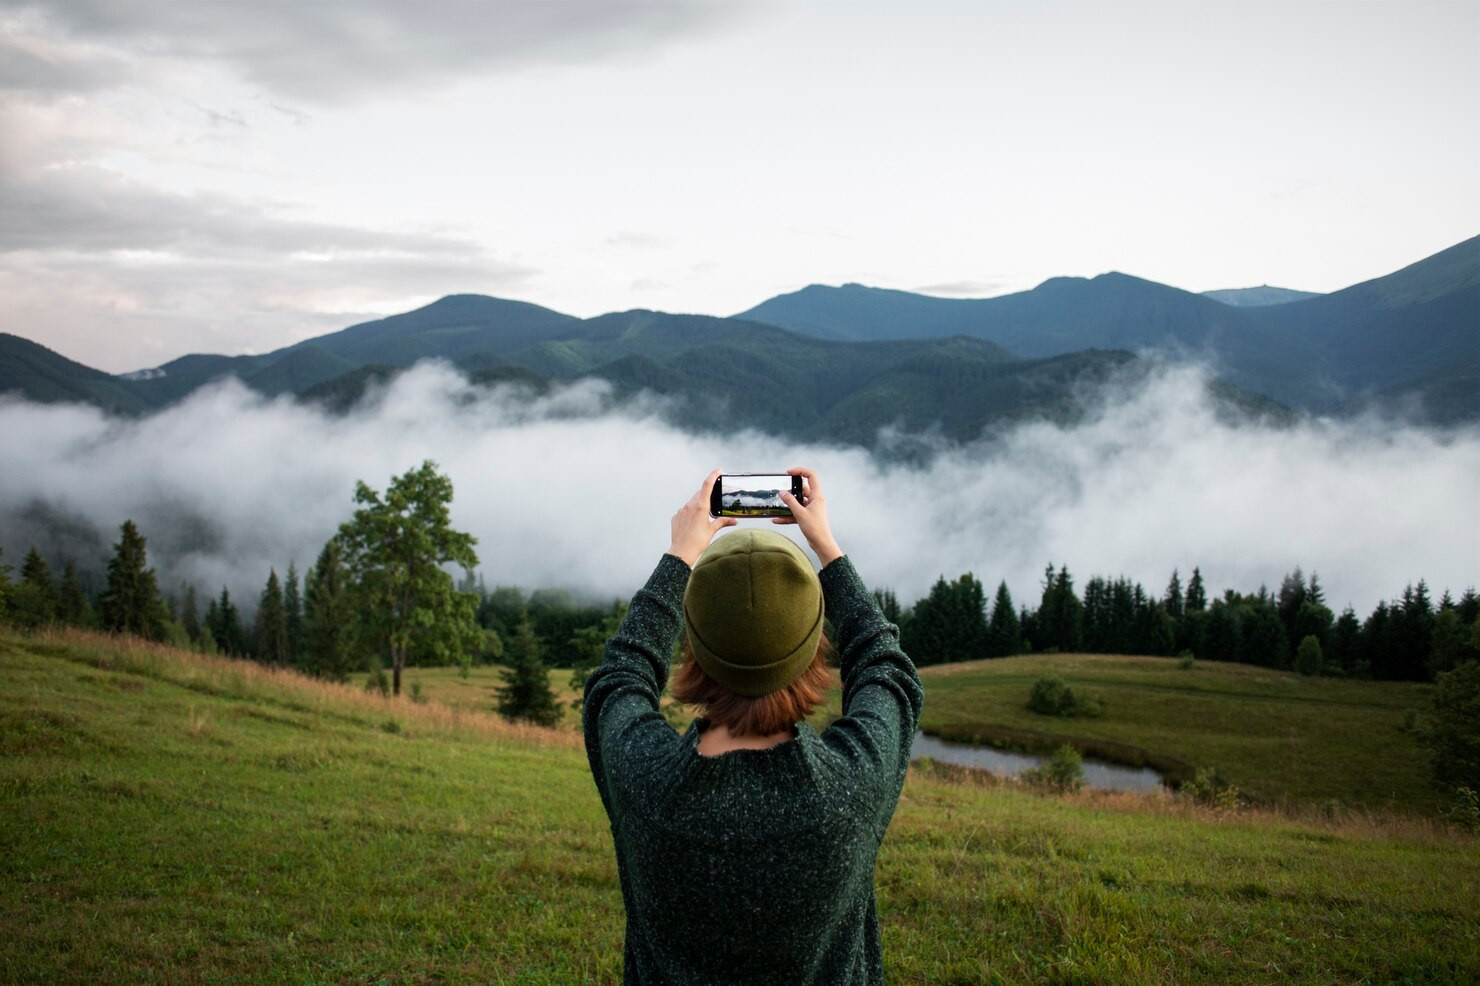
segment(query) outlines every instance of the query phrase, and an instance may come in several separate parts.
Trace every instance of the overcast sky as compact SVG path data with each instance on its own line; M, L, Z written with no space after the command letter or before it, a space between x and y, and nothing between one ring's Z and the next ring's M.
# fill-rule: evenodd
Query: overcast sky
M905 3L344 2L0 2L0 327L112 372L156 365L187 352L258 352L460 291L523 299L581 316L639 307L727 315L810 283L858 283L960 296L988 296L1031 287L1048 277L1119 270L1196 291L1265 283L1324 292L1387 273L1480 232L1480 128L1472 122L1480 78L1480 3L1443 3Z

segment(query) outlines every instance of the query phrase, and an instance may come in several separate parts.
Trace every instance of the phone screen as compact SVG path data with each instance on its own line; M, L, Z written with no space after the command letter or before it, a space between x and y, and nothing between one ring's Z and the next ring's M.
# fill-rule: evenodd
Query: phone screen
M722 474L715 486L715 491L711 498L711 514L718 516L744 518L790 516L791 512L779 495L785 489L799 496L801 491L801 479L788 474L765 473L761 474Z

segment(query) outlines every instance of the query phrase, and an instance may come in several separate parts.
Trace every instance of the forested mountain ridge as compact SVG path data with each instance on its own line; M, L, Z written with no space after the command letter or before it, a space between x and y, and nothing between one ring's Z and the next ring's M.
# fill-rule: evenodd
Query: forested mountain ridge
M622 396L644 389L671 398L676 420L687 426L722 429L749 427L805 438L875 445L881 429L970 441L988 427L1028 417L1067 421L1083 410L1084 384L1134 378L1150 365L1135 354L1207 363L1218 373L1224 410L1288 418L1286 405L1329 413L1376 399L1444 421L1480 420L1480 237L1387 276L1328 295L1245 308L1116 272L1092 278L1054 278L1028 292L991 299L950 300L864 287L812 288L770 300L742 316L723 318L635 310L582 319L524 302L457 294L413 311L359 324L258 356L190 355L142 372L111 377L15 336L0 336L0 388L37 401L80 401L122 413L141 413L173 403L206 384L231 375L264 395L293 395L345 411L373 384L425 358L447 360L479 384L519 382L539 388L560 380L603 378Z
M1093 347L1153 351L1174 359L1191 357L1209 362L1230 381L1298 407L1323 412L1351 410L1372 399L1404 393L1438 421L1480 420L1480 237L1472 238L1391 274L1335 292L1281 303L1239 306L1115 272L1092 278L1053 278L1029 291L988 299L944 299L848 284L838 289L816 285L768 300L738 315L833 339L920 338L961 333L989 339L1022 356L1045 356Z

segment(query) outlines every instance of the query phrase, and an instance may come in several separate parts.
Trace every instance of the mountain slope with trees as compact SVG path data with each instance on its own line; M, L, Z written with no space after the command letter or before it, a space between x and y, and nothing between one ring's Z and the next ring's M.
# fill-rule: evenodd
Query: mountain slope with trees
M1429 416L1444 421L1480 419L1480 386L1474 386L1468 401L1452 378L1480 384L1473 367L1480 359L1480 237L1472 238L1391 274L1332 293L1274 304L1236 305L1114 272L1093 278L1054 278L1029 291L989 299L944 299L848 284L838 289L816 285L766 301L738 315L833 339L923 338L960 333L989 339L1024 357L1047 356L1096 347L1158 352L1170 358L1195 358L1210 362L1231 382L1301 408L1325 412L1348 410L1386 389L1400 391L1422 406L1435 386L1445 397Z
M110 377L18 337L0 335L0 388L34 400L84 402L120 413L148 413L226 376L268 396L293 395L345 411L371 386L424 359L447 360L480 385L521 382L540 391L552 382L600 377L624 396L643 389L676 399L681 424L701 428L751 427L799 437L875 445L881 428L970 440L989 427L1029 417L1069 420L1083 408L1083 384L1146 371L1145 355L1168 361L1193 360L1213 365L1232 408L1289 416L1279 404L1326 414L1377 406L1446 423L1480 420L1480 241L1480 236L1392 274L1330 294L1274 303L1236 305L1115 272L1092 278L1054 278L1030 291L989 299L941 299L856 285L805 288L728 319L637 310L581 319L523 302L468 295L452 295L415 311L360 324L259 356L190 355L138 373Z

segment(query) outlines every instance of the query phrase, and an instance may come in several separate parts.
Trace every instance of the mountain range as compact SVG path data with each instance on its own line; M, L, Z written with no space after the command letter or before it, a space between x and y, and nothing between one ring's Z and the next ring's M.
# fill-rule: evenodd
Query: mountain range
M815 286L779 296L729 318L633 311L580 319L529 303L472 295L453 295L413 311L360 324L258 356L189 355L146 371L114 376L76 363L21 337L0 333L0 388L36 401L78 401L126 414L148 413L227 375L266 395L291 395L347 412L370 386L423 359L447 360L479 384L513 383L541 391L553 382L601 377L621 396L645 390L667 396L679 420L704 429L746 426L807 438L876 445L885 432L970 440L993 426L1030 416L1065 421L1080 412L1085 385L1144 374L1159 361L1197 360L1214 368L1217 397L1227 412L1288 418L1295 411L1338 414L1376 406L1441 424L1480 420L1480 236L1390 274L1325 296L1266 287L1196 294L1113 271L1093 278L1055 277L1028 291L987 299L947 299L859 285Z

